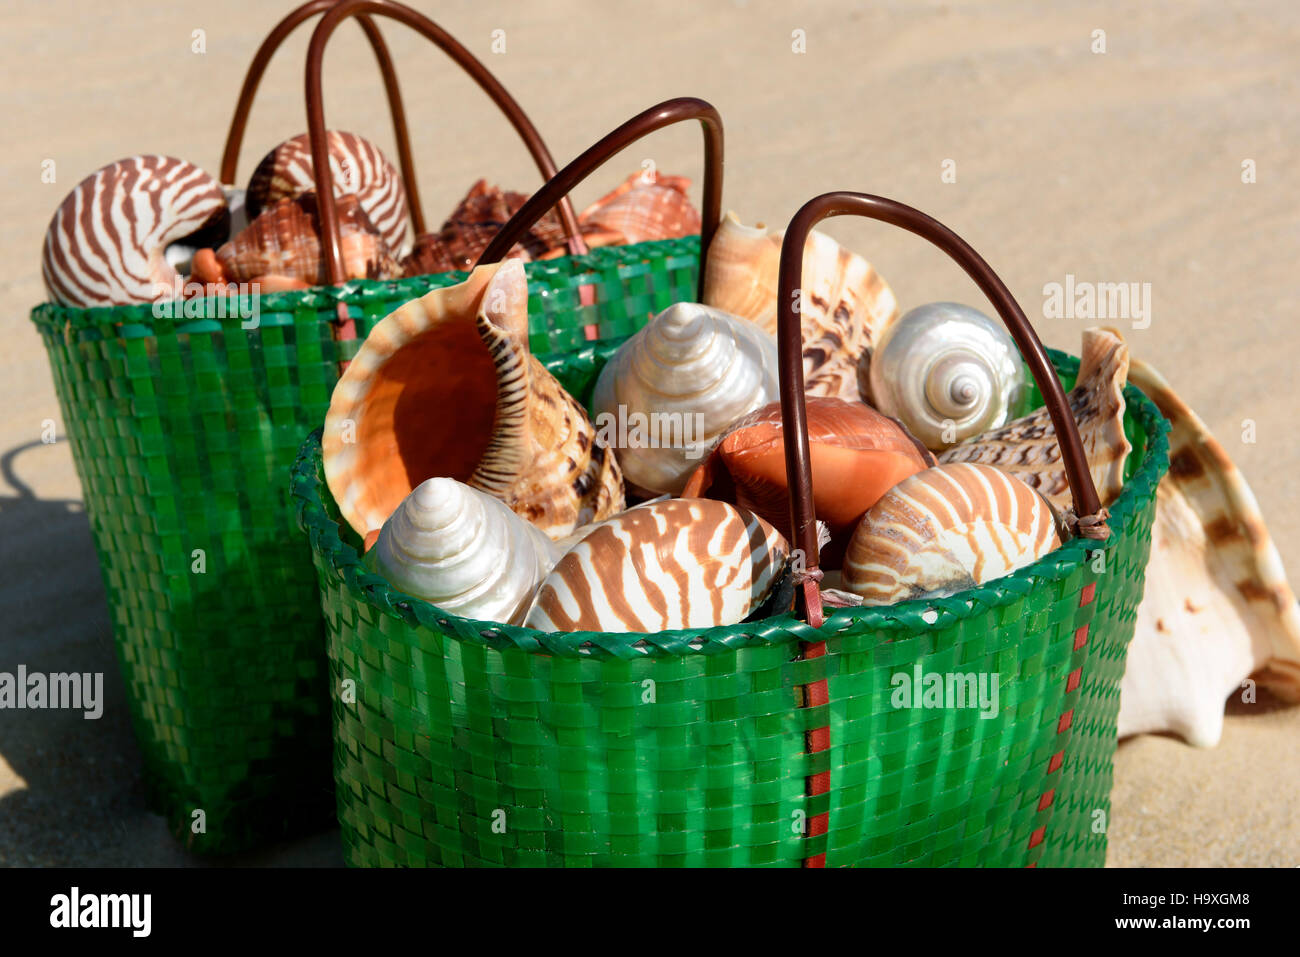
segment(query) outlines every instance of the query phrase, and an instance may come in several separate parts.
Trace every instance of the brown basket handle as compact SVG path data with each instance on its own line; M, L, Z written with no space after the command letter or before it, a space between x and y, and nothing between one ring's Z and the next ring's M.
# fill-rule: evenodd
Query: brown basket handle
M412 28L448 54L489 96L502 111L525 143L543 177L550 180L555 174L555 163L538 132L519 105L487 68L449 34L418 11L392 0L343 0L325 13L315 28L309 45L306 69L306 94L309 136L317 185L317 197L322 229L322 243L330 284L338 285L343 275L339 227L333 194L323 107L322 62L326 43L339 24L349 16L371 14L391 18ZM555 197L549 205L556 205L574 254L586 253L586 249L570 199L565 195ZM342 320L345 338L348 324Z
M277 24L258 49L244 79L229 130L220 166L221 183L234 186L238 159L252 104L267 66L285 39L304 21L335 6L340 0L312 0L295 9ZM389 103L402 173L407 193L409 210L416 235L426 231L410 147L407 121L399 85L385 41L371 18L364 15L357 15L357 19L373 50L380 69Z
M1024 357L1053 422L1080 527L1103 540L1109 533L1077 428L1061 384L1034 329L1003 282L979 254L951 230L928 215L893 200L869 194L842 191L822 194L805 203L790 221L782 244L778 285L778 341L782 415L787 438L784 444L794 545L804 552L808 572L804 573L801 614L814 625L820 624L821 608L817 583L819 554L812 495L802 356L801 323L795 296L802 281L803 252L809 231L821 220L838 215L857 215L898 226L931 242L959 264L992 303Z
M702 296L705 254L720 221L724 149L723 124L719 113L710 103L696 97L680 97L665 101L646 110L622 124L586 150L555 175L519 209L517 213L501 228L479 259L477 265L498 262L559 198L567 193L616 153L652 132L675 123L694 119L701 123L704 140L704 175L700 249L701 253L697 298Z

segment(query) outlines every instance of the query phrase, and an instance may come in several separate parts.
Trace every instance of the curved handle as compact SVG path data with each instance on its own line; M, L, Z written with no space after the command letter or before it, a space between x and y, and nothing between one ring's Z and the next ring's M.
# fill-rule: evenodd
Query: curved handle
M523 235L554 203L615 154L653 131L686 120L699 120L703 129L705 162L701 232L701 261L697 299L702 297L705 254L720 221L724 150L723 124L719 112L706 101L693 97L680 97L665 101L646 110L622 124L578 156L534 194L499 231L479 259L477 265L499 262Z
M808 234L819 221L836 215L856 215L892 224L927 239L957 262L976 283L996 309L1024 357L1043 396L1055 430L1080 527L1088 527L1105 539L1104 516L1078 431L1062 387L1037 334L1003 282L977 252L947 227L920 211L887 198L856 192L827 192L807 202L790 221L782 244L778 285L778 340L782 414L785 430L785 457L794 544L806 554L808 571L803 614L815 625L820 623L820 605L817 587L819 553L813 504L805 401L800 318L795 297L802 280L803 252Z
M343 274L339 227L333 193L323 106L322 66L325 44L338 25L348 16L370 14L391 18L410 27L427 38L451 57L488 95L503 112L524 141L544 179L552 179L556 170L554 160L532 123L519 105L487 68L449 34L418 11L392 0L343 0L326 12L314 30L309 46L306 68L306 92L309 139L311 146L322 232L322 244L330 283L336 285L342 281ZM556 205L567 235L571 252L581 254L587 252L571 202L566 195L554 198L550 205Z
M230 126L220 166L221 183L234 185L238 159L252 104L267 66L285 39L304 21L335 6L340 0L312 0L295 9L277 24L258 49L245 77ZM417 235L426 230L410 147L407 121L399 85L385 41L371 18L364 15L357 15L357 19L373 50L381 72L390 108L401 168L408 199L409 212Z

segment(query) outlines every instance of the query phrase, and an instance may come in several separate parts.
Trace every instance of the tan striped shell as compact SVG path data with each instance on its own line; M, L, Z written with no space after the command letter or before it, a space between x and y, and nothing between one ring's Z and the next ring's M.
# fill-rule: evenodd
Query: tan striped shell
M630 174L624 182L579 214L579 223L590 246L625 244L682 237L700 233L702 219L687 197L691 179L683 176L664 176L655 171Z
M462 283L433 291L400 307L375 326L335 387L323 430L323 455L326 480L344 518L363 536L380 527L414 487L430 477L451 477L497 497L553 539L565 537L581 524L613 515L625 506L621 475L612 453L600 442L583 409L528 350L527 282L521 262L511 260L477 269Z
M353 133L331 130L328 134L330 162L335 197L356 194L364 212L396 258L409 253L413 237L406 190L400 173L375 144ZM249 181L246 198L250 219L278 201L296 197L304 192L316 190L308 135L304 133L280 144L262 159Z
M227 204L220 184L200 168L182 160L159 155L138 155L109 164L82 180L62 202L50 221L42 251L42 274L52 299L67 306L88 307L150 302L174 297L180 275L166 260L166 246L198 233L209 234L208 242L221 242L229 223Z
M1300 610L1253 493L1222 445L1155 369L1135 359L1130 368L1130 381L1150 397L1170 423L1170 468L1157 490L1157 507L1145 587L1121 689L1119 734L1172 731L1196 746L1213 746L1221 737L1225 697L1238 692L1248 675L1286 700L1300 702Z
M800 305L806 394L858 400L857 369L860 357L899 316L897 301L889 286L866 260L849 251L824 234L815 231L809 234L804 256ZM780 251L783 232L769 234L764 228L745 227L733 212L729 212L712 240L706 260L704 303L752 321L774 336L777 328L776 309Z
M863 597L863 605L883 605L911 599L950 595L1006 575L1042 557L1060 545L1054 514L1044 499L1029 486L1003 471L986 465L956 464L928 468L901 481L866 512L849 542L842 572L844 588Z
M1125 401L1123 395L1129 368L1129 351L1120 334L1114 330L1095 328L1084 331L1079 372L1075 387L1066 395L1080 434L1091 473L1103 507L1112 503L1123 488L1125 463L1132 448L1124 432ZM1049 412L1043 407L1002 427L947 449L938 456L941 463L971 462L995 466L1009 472L1043 494L1053 506L1063 511L1073 504Z
M788 561L789 548L784 538L764 520L725 503L700 499L672 499L633 508L599 525L562 557L539 588L525 624L546 631L657 632L667 630L734 624L743 620L763 602Z

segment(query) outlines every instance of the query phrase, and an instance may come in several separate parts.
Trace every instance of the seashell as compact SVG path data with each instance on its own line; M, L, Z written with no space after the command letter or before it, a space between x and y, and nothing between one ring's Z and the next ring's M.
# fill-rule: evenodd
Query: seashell
M702 218L686 196L691 180L682 176L662 176L655 170L645 170L629 175L624 182L579 214L579 222L589 246L623 244L683 237L700 233Z
M376 145L356 134L331 129L327 134L334 196L355 195L363 212L395 256L400 257L410 251L412 231L405 185L399 172ZM280 144L262 159L249 181L246 200L250 217L254 217L281 200L294 198L316 189L309 137L305 132Z
M159 155L138 155L109 164L82 180L62 202L49 223L42 251L42 274L51 298L66 306L87 307L144 303L179 296L180 272L167 260L167 247L182 242L192 248L220 243L228 236L229 214L221 185L200 168L182 160Z
M255 218L247 228L216 250L199 250L193 260L193 279L203 283L259 282L264 292L279 288L300 288L328 284L328 279L322 250L316 194L309 192L292 199L280 200ZM340 247L346 279L387 279L397 276L398 268L381 236L375 231L355 196L346 194L335 203L340 225Z
M782 536L763 519L724 503L709 500L680 498L637 507L600 525L562 557L538 590L525 624L546 631L650 632L734 624L745 619L762 604L787 564L790 548Z
M621 477L615 458L600 441L581 407L528 351L527 284L521 262L512 260L478 268L461 284L438 289L397 309L374 327L334 389L322 436L326 480L344 518L362 536L383 523L415 486L432 477L450 477L493 495L555 540L569 534L580 525L613 515L624 507Z
M1125 403L1123 392L1129 368L1129 351L1118 331L1106 329L1089 329L1084 332L1079 373L1075 387L1066 394L1069 405L1078 427L1090 469L1103 507L1113 502L1123 487L1125 462L1132 448L1123 430ZM1063 511L1071 507L1072 500L1053 426L1045 407L1031 414L944 451L938 456L941 463L973 462L996 466L1016 476L1043 494L1054 507Z
M559 549L540 530L515 514L502 501L450 478L430 478L415 488L384 524L373 548L367 554L367 562L397 589L465 617L520 625L536 590L560 557Z
M1224 702L1250 677L1288 701L1300 701L1300 609L1249 485L1202 420L1180 399L1157 371L1135 359L1130 368L1129 380L1151 398L1170 423L1170 469L1158 487L1156 513L1145 588L1121 686L1119 736L1171 730L1196 747L1216 745L1222 733Z
M693 469L724 432L739 418L779 397L776 341L756 327L716 309L694 303L679 303L665 309L619 348L599 373L590 408L609 445L614 448L627 480L649 493L680 493Z
M936 466L917 473L899 483L866 512L848 544L842 574L844 588L863 597L863 605L883 605L911 599L951 595L1008 574L1042 557L1060 545L1054 513L1044 498L1025 483L1002 470L985 465L957 464Z
M858 365L858 386L870 403L887 415L898 418L930 449L942 451L955 443L1005 425L1024 392L1025 374L1017 346L1003 327L975 309L958 303L942 302L924 305L909 311L882 333L874 348L863 352Z
M806 394L858 399L857 370L859 358L898 317L897 301L889 287L867 260L846 250L825 234L812 231L805 248L800 306ZM704 303L752 321L775 336L778 271L783 233L768 234L764 228L746 227L729 211L710 244L705 265Z
M828 523L832 541L845 541L866 510L899 481L935 463L933 456L918 443L897 423L859 401L850 402L836 397L810 397L805 401L815 515ZM790 539L789 504L780 401L766 405L731 426L707 460L692 474L682 494L688 497L706 497L732 502L759 515ZM833 568L841 548L823 558Z

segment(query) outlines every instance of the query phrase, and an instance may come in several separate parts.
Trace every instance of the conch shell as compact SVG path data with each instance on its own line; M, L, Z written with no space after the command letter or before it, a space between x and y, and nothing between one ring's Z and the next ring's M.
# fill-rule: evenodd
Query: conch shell
M501 501L450 478L430 478L413 490L385 523L373 548L367 554L367 561L397 589L464 617L520 625L538 586L561 556L557 547L539 529L520 518Z
M579 222L590 246L624 244L683 237L699 233L702 219L687 197L691 179L683 176L663 176L655 169L630 174L624 182L579 214Z
M1215 746L1222 733L1224 699L1241 688L1248 675L1286 700L1300 702L1300 609L1249 486L1220 443L1156 370L1135 359L1130 368L1129 380L1151 398L1170 423L1170 468L1157 489L1157 508L1144 593L1122 683L1119 716L1119 735L1170 730L1196 746Z
M1119 333L1113 330L1093 328L1083 332L1082 354L1076 386L1067 394L1069 407L1077 424L1089 467L1103 507L1117 499L1123 485L1125 464L1132 447L1124 432L1125 401L1123 397L1129 366L1129 351ZM1043 494L1054 507L1063 511L1071 507L1072 499L1050 415L1044 407L1003 427L946 450L938 456L941 463L975 462L995 466L1016 476Z
M680 494L694 467L735 420L779 397L776 341L753 325L716 309L693 303L678 303L664 310L620 347L600 372L590 407L603 432L615 428L626 434L617 441L610 437L627 480L647 492Z
M334 197L355 195L360 207L395 257L401 257L410 249L412 229L405 186L399 172L376 145L353 133L331 130L327 134ZM266 155L255 169L247 187L246 203L251 218L281 200L294 198L316 189L309 137L304 133L282 143Z
M915 307L886 329L873 349L862 352L858 370L859 390L872 405L889 416L896 417L930 449L940 450L971 437L1005 425L1020 400L1024 386L1024 368L1015 343L1003 327L971 307L959 303L941 302Z
M847 250L827 236L815 230L809 234L804 253L800 306L806 394L858 399L857 368L860 357L898 316L897 301L889 287L867 260ZM776 334L779 261L783 232L770 234L764 229L744 226L733 212L729 212L711 241L705 264L704 303L752 321L771 335Z
M229 228L229 213L221 184L201 169L183 160L159 155L139 155L116 161L84 178L67 196L51 218L42 249L42 274L51 298L64 305L79 308L151 302L180 296L181 276L165 255L168 246L185 240L190 246L213 245L224 240Z
M789 548L782 536L762 519L722 502L679 498L636 507L599 525L561 558L539 589L525 624L546 631L652 632L733 624L743 620L762 604L788 562Z
M937 466L914 474L889 490L863 517L848 545L842 575L844 588L863 597L863 605L884 605L911 599L951 595L1008 574L1044 556L1061 544L1052 510L1040 494L1010 474L987 465L955 464Z
M624 505L621 476L613 455L599 440L581 407L528 351L527 285L522 263L512 260L478 268L461 284L436 290L399 308L376 325L335 387L322 436L325 479L344 517L361 536L381 526L414 487L431 477L450 477L493 495L554 539L565 537L580 525L616 514Z
M833 541L845 541L865 511L899 481L935 463L932 455L916 442L900 424L858 401L852 402L833 397L809 397L806 401L814 512L828 524ZM761 516L790 538L783 424L779 401L766 405L733 425L704 463L693 473L682 494L687 497L706 497L732 502Z
M258 282L267 291L325 285L328 280L322 249L316 193L310 192L277 202L254 219L247 228L216 250L198 250L193 261L193 279L203 283ZM346 279L383 279L396 277L399 270L381 236L376 232L354 194L340 197L335 203L340 225L340 248Z

